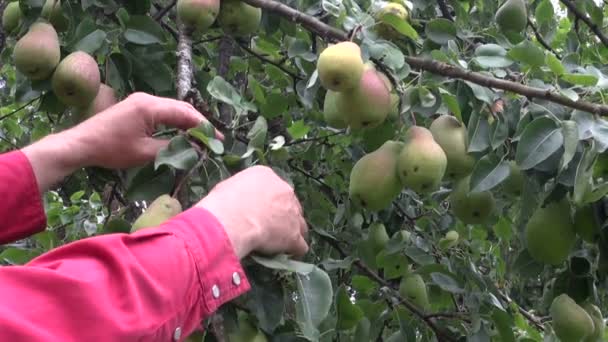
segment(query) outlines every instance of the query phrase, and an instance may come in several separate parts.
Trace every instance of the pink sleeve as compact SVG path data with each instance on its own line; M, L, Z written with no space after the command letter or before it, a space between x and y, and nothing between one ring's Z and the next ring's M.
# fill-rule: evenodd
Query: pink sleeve
M44 230L46 227L46 217L43 206L41 194L39 192L37 182L29 161L21 151L15 151L6 153L0 155L0 197L2 200L2 205L0 205L0 244L3 244L24 238Z
M84 239L53 250L33 260L24 266L0 267L0 336L6 341L182 341L221 305L249 290L250 286L243 269L222 226L210 212L200 208L192 208L156 228L145 229L133 234L113 234Z

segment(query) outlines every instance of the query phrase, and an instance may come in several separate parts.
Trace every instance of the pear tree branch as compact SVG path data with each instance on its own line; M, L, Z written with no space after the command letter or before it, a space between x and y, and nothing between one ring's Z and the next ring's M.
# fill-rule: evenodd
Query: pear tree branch
M192 59L192 43L191 32L183 26L179 30L178 36L177 55L177 96L179 100L184 100L191 88L193 76Z
M531 99L535 98L542 99L560 104L568 107L603 116L608 116L608 106L596 104L581 100L574 101L554 90L527 86L520 83L499 79L476 72L471 71L449 64L425 58L410 56L406 56L405 61L413 68L452 78L466 80L482 86L504 90L523 95ZM349 39L348 35L343 31L326 24L314 17L303 13L293 8L273 0L242 0L251 5L278 14L304 26L309 30L328 40L335 41L345 41ZM560 0L563 2L568 0Z
M438 5L441 11L443 17L451 21L454 21L454 19L451 14L450 11L450 10L445 1L446 0L437 0Z
M583 13L569 0L560 0L560 2L564 4L575 16L578 20L579 19L584 22L595 34L606 47L608 47L608 37L602 32L600 27L591 21L587 14Z
M546 42L534 24L528 16L528 24L533 31L535 35L537 40L543 47L552 53L559 59L561 59L560 55Z

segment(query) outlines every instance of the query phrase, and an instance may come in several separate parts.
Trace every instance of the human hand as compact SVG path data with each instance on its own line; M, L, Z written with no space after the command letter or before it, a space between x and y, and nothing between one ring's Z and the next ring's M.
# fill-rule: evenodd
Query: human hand
M309 247L305 240L308 228L304 219L301 206L292 188L269 168L262 166L253 166L220 183L205 197L195 206L204 208L213 213L223 225L237 255L242 258L254 251L266 254L273 254L284 253L299 257L307 253Z

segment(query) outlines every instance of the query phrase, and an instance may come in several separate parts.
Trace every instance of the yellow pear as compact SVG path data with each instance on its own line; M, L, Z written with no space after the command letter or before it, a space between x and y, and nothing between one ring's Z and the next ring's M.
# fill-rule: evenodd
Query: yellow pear
M587 302L582 305L583 309L588 313L592 320L594 324L594 328L593 333L588 336L583 342L599 342L603 341L603 338L605 330L605 325L603 316L601 310L595 305L591 303Z
M452 209L453 214L465 224L478 224L485 223L493 214L495 207L495 200L491 192L487 191L474 193L470 192L470 176L466 176L456 182L453 190L449 197L449 201Z
M400 295L406 299L409 299L410 301L421 309L425 310L429 308L429 300L426 285L422 277L418 274L411 274L403 277L400 283L399 290Z
M16 69L27 77L32 80L43 80L48 78L59 63L61 55L59 41L57 33L53 26L47 23L41 22L36 22L30 26L28 31L15 45L13 52L13 58Z
M219 26L227 33L237 36L244 36L253 34L260 28L262 13L261 9L250 5L240 0L222 0L218 17Z
M433 121L429 128L436 142L441 146L445 153L448 161L446 175L449 180L454 180L459 179L471 173L476 159L467 153L468 145L468 134L465 125L453 116L447 115L441 115Z
M595 214L592 203L585 206L577 210L574 217L574 225L576 233L585 241L590 243L594 243L598 240L600 232L600 226Z
M54 72L52 79L52 89L59 100L66 105L82 108L89 105L95 98L99 90L101 83L100 73L97 62L92 56L85 52L81 51L77 51L70 54L61 61Z
M99 90L94 100L84 109L83 113L85 117L90 117L105 110L110 107L114 105L118 102L114 89L107 85L101 82Z
M445 154L441 147L436 143L430 131L426 128L418 126L413 126L406 131L405 145L399 156L398 167L398 173L402 184L420 194L432 192L438 188L445 173L447 163L447 159Z
M376 127L385 121L394 106L394 102L391 96L391 89L382 75L370 64L364 64L364 71L357 87L338 93L336 103L338 110L346 115L349 126L353 130Z
M550 315L552 319L552 325L556 335L563 342L576 342L583 341L594 332L594 323L590 315L571 298L566 294L562 294L554 298L550 307Z
M67 17L63 13L61 2L61 0L46 0L41 12L41 16L49 21L53 25L57 32L62 32L66 30L69 26L69 21Z
M387 3L377 12L375 17L378 22L376 26L376 31L380 37L384 38L388 40L400 37L400 35L390 24L386 23L382 20L382 17L387 14L392 14L398 17L403 20L407 20L409 15L407 8L401 4L397 3Z
M220 0L178 0L176 6L176 10L179 20L186 26L198 32L203 31L210 27L215 21L220 11Z
M525 230L525 235L527 244L527 248L532 258L541 263L556 265L560 264L567 260L568 256L576 241L576 237L575 228L571 219L570 212L570 205L565 198L559 201L553 201L544 206L537 208L527 223Z
M136 219L131 228L131 232L134 232L144 228L155 227L160 225L166 221L182 212L182 207L179 201L167 194L163 194L155 199L143 213Z
M340 129L348 127L348 124L346 120L346 116L338 110L336 102L337 100L338 93L330 90L327 90L324 102L323 115L325 121L329 126Z
M15 30L20 26L23 15L19 6L19 2L18 1L14 2L10 2L6 7L3 13L2 18L2 22L3 28L5 32L10 33Z
M369 210L378 211L387 208L390 204L398 195L402 189L397 173L397 157L400 151L403 147L403 143L394 141L388 141L375 151L364 156L356 162L351 171L350 177L349 192L351 199Z
M329 46L321 52L317 61L317 70L320 83L324 88L338 92L342 92L348 90L358 87L364 71L364 63L361 54L361 49L357 44L349 41L345 41Z
M496 11L495 20L499 28L504 32L521 32L527 27L527 12L526 5L524 0L506 0L502 6Z

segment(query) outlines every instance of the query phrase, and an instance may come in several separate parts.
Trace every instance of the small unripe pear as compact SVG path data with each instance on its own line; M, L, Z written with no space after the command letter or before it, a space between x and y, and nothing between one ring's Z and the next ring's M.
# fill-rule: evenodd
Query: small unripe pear
M144 228L149 228L158 226L165 222L171 218L182 212L182 207L179 201L178 201L167 194L163 194L154 200L146 210L145 212L140 215L132 225L131 232L134 232Z
M445 154L441 147L435 142L431 133L428 129L418 126L412 126L406 133L406 138L405 145L399 156L398 167L399 176L402 184L420 194L432 192L438 188L445 173L447 163L447 159Z
M325 121L329 126L340 129L348 127L348 124L346 120L346 115L342 112L338 110L337 105L337 101L338 93L330 90L327 90L324 102L323 115Z
M523 172L518 166L515 161L509 161L509 167L510 171L509 175L505 180L502 185L503 188L508 195L515 196L520 196L523 190L524 178Z
M10 33L18 28L21 23L22 17L23 15L19 6L19 2L18 1L12 2L7 5L3 13L2 22L3 28L5 32Z
M368 238L370 241L375 254L377 254L382 251L390 239L387 232L384 224L380 223L373 223L369 228Z
M592 320L594 324L594 329L593 333L588 336L583 342L599 342L603 341L603 338L605 330L605 325L603 316L601 311L598 306L588 302L582 306L584 310L588 313Z
M361 49L357 44L349 41L345 41L329 46L320 53L317 63L317 69L319 80L322 86L329 90L340 92L353 89L358 87L364 70L364 63L361 54Z
M101 83L101 78L99 68L95 59L87 53L82 51L77 51L68 55L60 62L55 71L52 78L52 87L55 94L60 101L66 105L82 108L89 105L95 98L99 90Z
M441 146L445 153L448 161L446 175L449 180L456 180L468 175L471 173L474 166L475 160L472 156L467 153L468 147L468 134L465 126L459 120L452 116L448 115L441 115L433 121L429 128L436 142Z
M495 200L491 192L487 191L474 193L470 192L470 176L466 176L466 177L456 182L453 190L449 197L449 201L452 208L453 214L465 224L478 224L485 223L493 214L495 207Z
M28 31L15 45L13 52L13 58L16 69L32 80L42 80L46 79L51 75L58 64L61 56L60 51L59 39L56 31L51 24L40 22L36 22L30 26Z
M566 294L562 294L556 297L555 297L550 307L550 315L552 319L552 325L556 335L564 342L568 342L583 341L594 332L594 322L587 312L581 307L571 298Z
M240 0L222 0L218 17L218 21L219 25L226 33L237 36L246 36L255 33L259 28L261 23L262 13L261 9L250 5Z
M452 230L448 232L447 232L445 236L446 237L441 238L439 242L439 247L442 249L448 249L453 247L457 245L459 240L459 234L456 230Z
M397 3L388 3L379 10L376 14L375 19L380 22L376 26L376 31L378 35L388 40L400 37L398 36L401 34L395 30L391 25L386 23L382 20L382 16L387 14L391 14L395 15L401 19L407 20L409 15L407 8L401 4Z
M521 32L527 27L527 12L526 5L524 0L506 0L502 6L496 11L495 20L500 29L504 32Z
M401 296L410 300L414 304L420 308L424 310L429 309L429 300L426 285L422 277L418 274L411 274L403 277L399 288L399 292Z
M178 0L176 6L176 10L178 18L184 25L198 32L203 31L211 26L218 16L220 9L220 0Z

